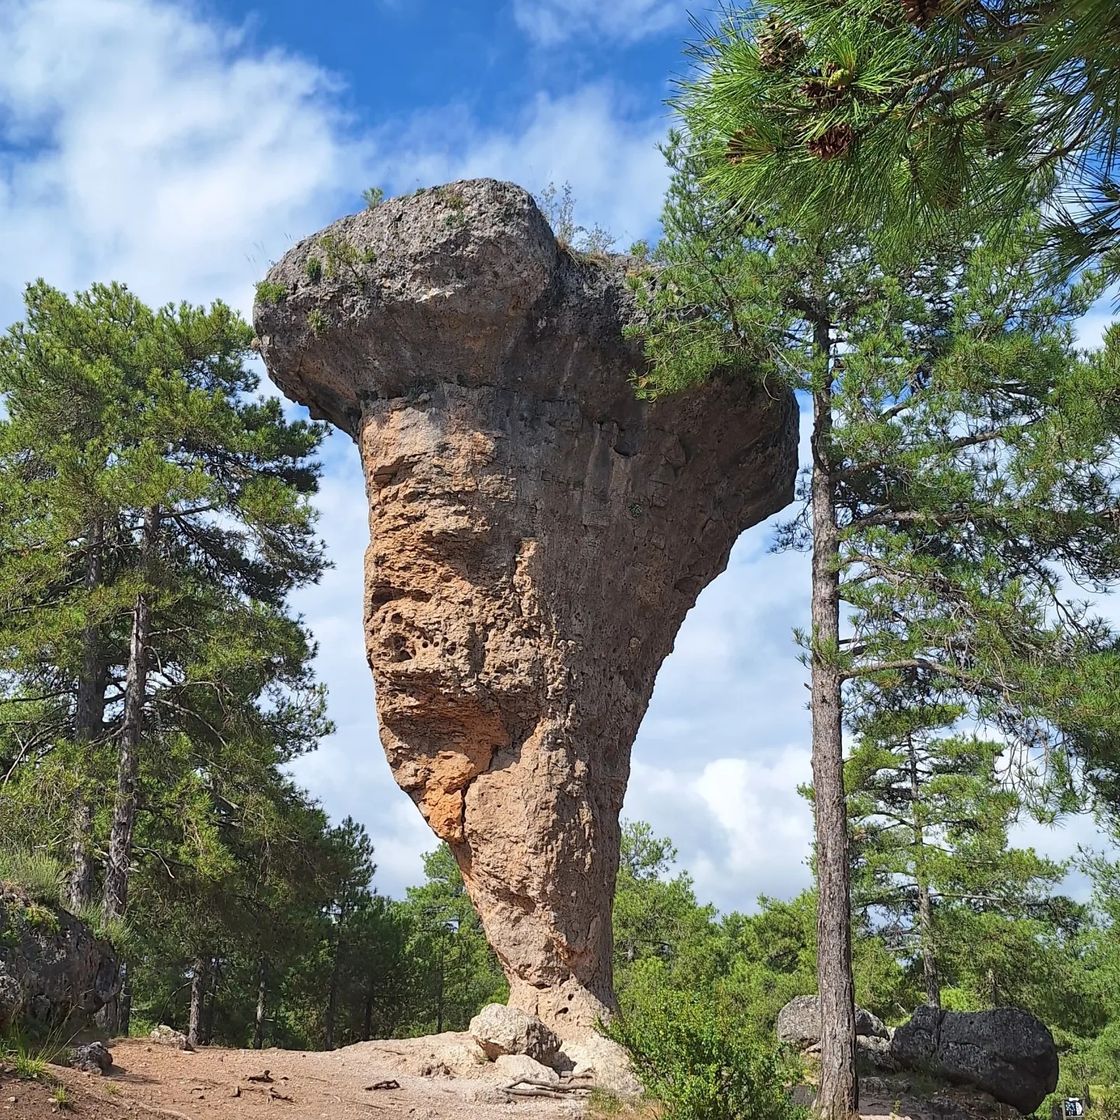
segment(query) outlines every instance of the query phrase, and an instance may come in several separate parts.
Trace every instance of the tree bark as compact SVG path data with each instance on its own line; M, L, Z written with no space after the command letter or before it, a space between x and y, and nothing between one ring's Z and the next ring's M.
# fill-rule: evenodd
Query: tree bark
M132 989L131 982L127 966L122 966L124 974L120 993L118 997L117 1014L117 1033L121 1036L127 1037L130 1031Z
M335 1047L335 1026L343 949L343 928L348 915L345 909L340 909L328 994L324 1025L324 1048L332 1051Z
M209 960L200 957L193 962L189 1018L187 1038L191 1046L201 1045L204 1029L203 1023L204 1009L209 977Z
M101 635L99 626L87 624L82 632L82 655L77 686L75 709L75 741L80 752L85 751L101 734L104 716L105 669L101 647ZM70 910L76 912L93 902L94 869L92 845L93 809L84 783L79 783L72 825L71 862L68 897ZM101 586L103 573L104 525L96 518L90 527L87 544L84 587L88 598Z
M811 514L813 537L811 611L812 631L811 676L812 747L818 890L818 987L821 1010L821 1071L815 1112L823 1120L848 1120L858 1109L856 1064L854 992L851 959L850 865L843 760L841 674L837 661L839 646L839 540L835 504L835 482L831 448L832 396L826 370L824 385L813 394L814 424L812 443ZM828 324L817 325L816 344L826 363L831 350Z
M123 917L126 909L137 801L139 769L139 751L142 734L150 647L151 605L150 577L159 539L161 514L159 507L150 507L145 514L141 549L144 584L134 603L129 659L126 675L123 722L119 740L117 785L103 892L103 910L106 917Z
M363 1008L362 1031L362 1041L370 1040L372 1033L373 1010L375 999L375 983L372 975L368 978Z
M441 930L438 936L438 963L436 997L436 1034L443 1033L443 1025L445 1002L446 979L445 942L445 930Z
M204 1045L209 1045L214 1037L214 1029L216 1014L218 988L220 980L221 958L212 957L209 963L209 982L207 989L204 1006L203 1025L201 1033L201 1040Z
M924 844L924 829L921 817L920 804L921 793L917 757L912 736L908 736L908 756L915 851L915 878L918 900L919 943L922 960L927 1005L940 1009L941 1001L934 935L934 926L931 894L925 867Z
M255 1017L252 1044L253 1049L262 1049L263 1045L266 1021L268 985L268 966L266 958L262 956L258 966L258 994Z

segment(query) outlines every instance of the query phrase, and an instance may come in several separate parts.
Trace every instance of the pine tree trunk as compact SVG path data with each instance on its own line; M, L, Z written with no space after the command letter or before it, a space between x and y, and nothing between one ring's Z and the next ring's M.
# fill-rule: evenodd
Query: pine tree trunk
M917 757L912 735L908 740L911 803L914 826L915 861L915 877L918 901L919 938L927 1005L940 1009L941 999L934 936L934 927L931 894L925 868L924 843L924 830L921 819L920 806L921 793Z
M150 592L148 583L160 533L160 509L155 506L146 511L142 538L142 561L145 586L137 595L134 605L129 658L126 675L123 722L119 740L117 785L103 893L103 910L106 918L123 917L126 909L138 791L140 741L143 733L143 712L146 696L150 638Z
M209 976L208 960L199 958L193 963L187 1040L193 1047L201 1044L204 1030L203 1021L205 999L208 986Z
M264 1038L267 1009L267 990L268 968L267 961L262 955L258 967L258 996L256 1008L252 1045L253 1049L262 1049Z
M335 1049L335 1022L337 1014L338 992L339 987L343 945L342 930L346 915L345 912L340 912L329 986L324 1025L324 1049L329 1050Z
M202 1034L202 1041L204 1045L209 1045L214 1037L214 1029L216 1014L218 989L220 978L221 958L211 958L209 965L209 982L204 1007Z
M821 1010L821 1070L815 1113L824 1120L847 1120L858 1111L856 1068L854 994L851 958L850 874L847 812L844 786L841 695L842 679L837 663L840 603L838 569L839 545L835 505L835 485L831 457L831 390L826 386L814 393L814 427L812 445L811 513L813 537L811 614L812 626L811 683L812 742L818 891L818 986ZM830 352L828 327L818 328L817 343L825 356Z
M101 733L104 716L105 667L103 663L100 628L95 625L87 625L82 632L82 655L77 686L75 710L75 741L80 752L88 751L90 745ZM72 826L71 864L68 897L70 910L76 912L93 902L94 871L92 846L93 808L83 782L77 795ZM99 519L91 524L87 543L84 585L87 596L91 596L102 584L104 535L103 525Z
M445 967L445 939L442 931L437 942L439 946L436 997L436 1034L442 1033L443 1029L446 978Z
M367 1041L371 1039L372 1033L372 1020L375 997L375 984L372 974L368 980L363 1008L362 1031L362 1040Z
M122 966L124 971L121 990L118 1000L117 1015L117 1034L121 1036L128 1036L130 1031L132 988L127 966Z

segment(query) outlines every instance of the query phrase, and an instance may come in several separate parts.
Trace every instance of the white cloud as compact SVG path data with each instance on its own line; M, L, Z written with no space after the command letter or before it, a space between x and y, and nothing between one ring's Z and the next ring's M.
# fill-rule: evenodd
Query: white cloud
M610 230L623 244L650 234L656 225L669 174L657 147L668 129L668 118L661 109L635 106L612 83L593 83L560 98L538 93L513 119L500 127L480 125L466 107L448 107L414 116L403 128L396 122L377 132L377 163L393 193L458 178L489 177L512 179L536 194L551 183L571 183L579 220L588 226L599 224Z
M660 767L635 760L624 815L650 821L657 833L670 836L680 852L679 864L693 876L698 899L715 904L722 911L754 912L759 894L788 898L811 884L807 863L812 839L811 807L797 794L797 786L811 778L808 745L796 744L743 756L715 758L698 768L680 757L665 759Z
M664 32L680 22L685 14L685 6L676 0L544 0L514 0L514 18L519 27L535 41L545 46L552 46L570 39L589 36L604 36L624 42L632 42Z
M405 115L360 137L338 109L339 79L304 58L278 51L256 52L237 28L204 22L188 7L152 0L12 0L0 6L0 239L6 254L0 277L0 317L15 317L22 283L39 275L68 290L98 279L121 278L148 300L223 298L248 311L253 283L290 242L359 204L360 189L377 182L397 192L454 178L481 175L510 178L538 191L551 181L571 181L584 223L601 224L630 239L648 234L655 223L666 177L657 146L667 126L659 108L641 114L611 85L591 85L558 99L541 94L503 126L482 126L468 109L456 105Z
M243 307L250 301L251 283L292 238L314 225L337 201L342 190L360 181L365 152L349 136L336 107L336 80L310 62L281 52L253 53L235 28L204 23L184 7L147 0L11 0L0 7L0 136L0 170L0 241L5 247L0 310L11 314L20 285L38 274L67 289L98 279L122 278L149 300L223 297Z
M647 234L656 219L665 174L655 147L663 129L658 110L644 116L608 85L589 86L564 97L534 97L502 127L481 124L462 106L409 115L363 135L338 111L339 80L305 58L277 51L260 52L236 27L204 21L192 7L151 0L0 0L0 321L19 317L19 289L38 274L67 290L98 280L122 279L148 301L224 299L248 312L254 282L289 243L358 205L359 188L377 182L396 191L473 174L508 177L537 190L551 181L571 181L585 222L609 225L621 236ZM365 664L361 617L361 563L367 535L364 489L350 441L332 435L319 505L334 569L295 600L319 640L318 672L330 688L330 712L339 730L317 753L298 762L294 771L336 818L349 813L366 823L376 844L381 890L397 894L421 875L419 853L435 844L414 807L394 784L378 744L370 678Z
M304 57L256 50L236 28L203 20L193 8L157 0L0 0L0 322L17 317L19 287L37 274L68 290L101 279L122 279L149 301L223 298L248 311L253 282L288 244L357 205L360 188L376 182L395 192L471 174L508 177L533 189L570 180L584 224L602 223L625 241L650 233L667 177L655 147L667 123L660 108L631 104L621 90L604 81L559 97L539 94L501 124L483 124L463 105L409 115L361 135L339 111L338 80ZM789 630L806 615L807 575L804 558L769 555L767 531L759 526L735 548L729 571L701 595L660 675L637 746L627 811L674 838L701 894L725 908L747 908L760 890L788 896L804 886L808 811L793 789L808 771L806 693ZM364 490L353 446L336 433L327 444L320 524L337 567L296 600L320 642L318 671L329 686L337 734L294 769L336 818L349 813L366 823L376 843L380 889L395 894L420 877L419 853L435 843L409 799L395 787L378 743L361 623L361 561L367 538ZM570 14L564 28L617 36L650 31L682 6L627 0L595 16L590 5L520 2L524 12Z

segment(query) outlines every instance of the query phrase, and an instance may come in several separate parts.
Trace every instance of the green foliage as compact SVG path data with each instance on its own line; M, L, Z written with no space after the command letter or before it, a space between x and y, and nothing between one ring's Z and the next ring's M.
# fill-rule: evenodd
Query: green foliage
M1039 857L1033 850L1010 847L1007 834L1022 809L1022 797L998 777L1003 744L975 737L939 735L939 725L953 716L943 708L924 708L911 697L909 707L895 695L890 704L861 713L862 736L847 763L849 814L852 823L853 901L894 954L922 971L927 997L961 1009L1010 1003L1038 1010L1041 994L1067 988L1045 972L1049 939L1078 924L1077 906L1054 893L1067 868Z
M59 1109L64 1111L71 1110L74 1106L71 1098L67 1090L64 1085L58 1084L53 1088L50 1098L53 1104Z
M288 612L287 594L318 577L324 565L309 498L318 483L314 452L326 431L321 425L286 421L278 401L257 398L258 378L246 364L252 331L225 306L148 309L121 285L96 287L71 299L39 283L27 289L27 316L0 341L0 386L7 408L0 431L0 752L8 778L0 807L6 846L27 845L69 861L75 848L88 853L88 875L81 889L75 864L70 903L130 960L138 1008L153 974L182 977L184 948L207 938L246 953L270 903L282 912L285 902L264 855L285 866L285 889L303 873L289 852L325 829L325 820L281 770L328 731L322 690L310 671L313 644L301 621ZM132 889L126 927L117 909L92 907L93 894L110 869L97 856L108 848ZM127 756L120 684L134 680L141 714L133 753ZM144 675L130 673L136 604L142 596L151 624L143 649ZM263 925L283 936L282 921Z
M918 1L885 6L878 0L779 0L754 9L728 9L691 49L697 70L677 101L690 133L701 139L706 181L718 193L758 211L780 210L794 225L834 231L851 225L899 249L953 227L963 209L973 222L1006 231L1021 209L1041 193L1049 194L1054 217L1046 232L1066 267L1109 255L1120 239L1120 207L1114 182L1120 115L1120 18L1111 0L1063 0L1036 6L1005 0L979 6Z
M713 908L697 902L689 875L683 873L671 874L678 853L667 838L656 837L645 822L628 822L623 825L620 863L613 910L615 985L623 1011L641 1016L648 1000L667 988L686 992L711 984L725 967L725 955Z
M437 196L448 208L448 212L445 218L445 224L451 228L461 228L465 226L467 201L461 189L452 185L437 188Z
M48 1074L48 1062L43 1058L23 1053L15 1053L10 1059L13 1072L19 1078L30 1080L44 1080Z
M307 323L308 327L315 336L321 335L326 328L327 324L327 319L321 308L313 308L308 312L307 319Z
M38 902L30 902L23 911L22 918L26 925L43 933L51 934L59 932L60 927L60 920L55 910Z
M255 287L256 301L263 306L272 306L280 303L288 296L287 288L280 283L269 281L259 281Z
M63 874L59 860L49 853L36 850L27 850L14 847L0 851L0 881L11 882L22 888L33 901L51 906L58 905Z
M647 1005L640 1016L620 1016L607 1027L607 1034L626 1048L645 1089L662 1104L664 1120L800 1120L806 1113L791 1102L786 1083L793 1070L774 1050L760 1047L733 1018L712 1008L702 997L666 993L658 1003Z
M125 919L112 916L107 917L103 905L94 901L74 910L75 916L89 927L99 939L108 941L118 953L126 954L138 946L134 932Z
M590 258L601 257L610 252L616 239L598 225L589 228L578 223L575 214L575 201L570 182L557 187L555 183L549 183L535 198L538 207L549 223L561 248Z
M0 1034L0 1062L9 1065L15 1076L27 1080L50 1081L49 1066L60 1062L70 1042L55 1029L39 1037L17 1026L9 1026L7 1030Z
M987 238L964 221L893 254L841 222L813 223L795 206L758 205L751 174L788 175L786 164L759 156L759 134L727 123L757 91L736 68L718 69L738 48L717 37L703 48L713 55L710 70L693 91L691 141L672 135L666 152L675 171L663 216L664 237L652 266L630 278L643 315L631 330L649 359L636 381L639 394L652 398L729 376L750 379L763 393L781 387L808 395L812 409L811 455L798 491L799 510L777 533L776 548L812 551L812 629L796 633L813 686L813 769L819 792L815 862L823 901L847 898L850 878L841 719L862 733L879 754L896 752L917 712L946 752L957 738L998 739L1011 756L1013 774L1041 802L1047 783L1061 782L1073 738L1061 725L1101 659L1116 645L1109 625L1070 592L1074 584L1102 590L1120 577L1120 550L1113 525L1120 489L1120 434L1113 405L1120 377L1108 361L1093 363L1106 405L1086 405L1072 326L1103 291L1099 276L1076 276L1038 252L1040 215L1015 211L1001 239ZM934 959L941 924L929 917L931 868L925 854L945 826L989 863L999 854L1004 887L1059 874L1023 852L1012 856L1000 848L1010 809L991 800L985 823L973 829L923 820L924 799L909 819L884 802L896 793L890 780L873 792L870 818L902 822L910 848L867 847L867 880L901 912L920 899L918 942L929 1000L937 1001ZM832 912L818 923L819 987L840 1007L851 1001L850 915ZM834 1037L823 1057L822 1114L839 1115L852 1109L855 1049ZM858 64L846 50L832 67L819 69L799 95L839 104ZM840 164L854 130L842 120L806 140L813 158ZM768 27L776 65L793 70L810 47L780 21ZM1021 928L1001 929L985 998L995 1000ZM891 770L876 760L867 773Z
M1069 749L1107 744L1116 721L1104 680L1115 654L1110 627L1070 592L1071 582L1103 590L1120 576L1120 550L1110 526L1120 485L1116 454L1120 370L1110 349L1086 358L1075 351L1072 326L1103 290L1099 276L1071 277L1051 259L1036 255L1038 214L1019 215L1014 236L987 243L967 228L925 244L912 259L885 259L869 244L838 229L826 237L779 225L703 188L704 160L674 136L667 151L677 170L665 208L657 273L633 280L648 321L636 329L651 364L638 380L639 392L654 396L732 374L812 393L820 415L814 462L828 494L841 601L850 607L850 631L834 649L800 633L808 661L834 669L844 681L846 712L856 720L904 694L912 705L940 706L947 731L969 719L1014 743L1018 772L1040 747L1053 766ZM811 548L808 480L804 480L799 513L778 532L780 548Z
M305 264L305 273L310 282L314 284L319 282L323 273L323 267L321 259L313 255L309 255Z
M418 1034L465 1029L470 1019L487 1003L504 1001L508 995L507 983L487 942L477 913L467 894L458 865L446 843L424 856L425 883L409 889L398 910L408 929L405 950L413 968L412 979L416 998L409 1032Z
M363 288L368 279L362 266L373 264L377 258L372 246L361 250L340 234L328 234L321 235L319 242L325 261L324 274L331 279L347 277L359 286Z
M362 198L366 205L367 209L372 210L376 209L385 199L385 193L383 189L379 187L370 187L362 190Z

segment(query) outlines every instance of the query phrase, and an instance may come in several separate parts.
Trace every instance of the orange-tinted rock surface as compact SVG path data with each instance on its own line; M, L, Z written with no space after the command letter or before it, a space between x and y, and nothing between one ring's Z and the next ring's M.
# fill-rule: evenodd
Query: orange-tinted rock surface
M529 195L511 184L482 179L424 191L348 218L297 245L272 269L254 317L265 363L284 392L351 433L362 453L372 536L366 556L365 627L384 750L399 785L411 795L435 833L450 844L511 987L510 1003L536 1014L562 1036L577 1035L612 1008L611 905L619 855L619 823L634 739L660 666L700 589L723 570L737 535L790 501L796 464L796 408L791 394L762 391L744 377L652 403L637 400L631 383L641 355L621 330L634 313L625 278L629 258L583 259L560 247Z

